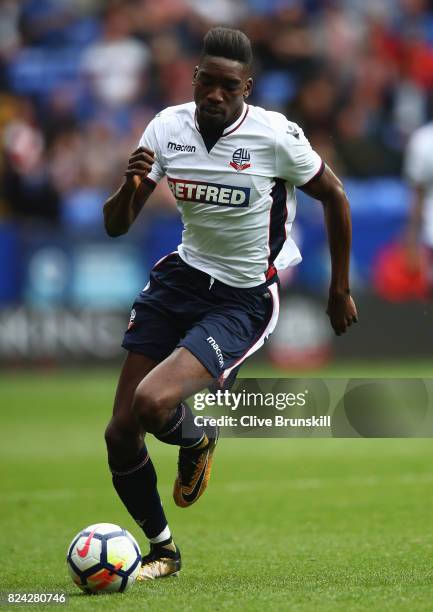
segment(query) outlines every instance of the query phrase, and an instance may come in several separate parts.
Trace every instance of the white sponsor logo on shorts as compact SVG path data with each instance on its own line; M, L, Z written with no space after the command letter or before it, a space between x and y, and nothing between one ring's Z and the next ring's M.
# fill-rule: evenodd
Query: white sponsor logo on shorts
M224 368L224 362L222 352L219 346L216 342L214 338L210 335L207 339L207 341L212 347L215 351L216 355L218 359L219 365L221 369Z

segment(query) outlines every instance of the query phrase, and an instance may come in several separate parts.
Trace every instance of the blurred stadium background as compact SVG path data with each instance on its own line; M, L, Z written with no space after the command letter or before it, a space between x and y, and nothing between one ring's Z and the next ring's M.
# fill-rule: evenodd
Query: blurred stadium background
M258 358L285 368L318 366L349 359L431 359L433 347L425 330L432 318L425 288L408 278L404 260L397 265L395 245L403 244L411 191L402 177L402 163L409 134L430 119L433 78L433 2L426 0L144 0L3 0L0 4L0 174L0 360L3 365L118 362L121 356L120 341L134 295L144 286L149 269L158 258L178 245L181 229L174 201L165 183L159 186L135 227L128 235L114 241L104 236L101 209L105 197L118 187L128 158L148 121L163 107L191 100L191 76L205 31L216 23L239 27L251 37L255 52L255 86L251 103L282 112L301 124L318 153L344 178L352 208L354 236L351 287L359 305L361 324L343 339L333 339L324 311L330 269L320 205L300 193L295 232L305 259L300 266L282 275L284 302L279 326L266 350Z

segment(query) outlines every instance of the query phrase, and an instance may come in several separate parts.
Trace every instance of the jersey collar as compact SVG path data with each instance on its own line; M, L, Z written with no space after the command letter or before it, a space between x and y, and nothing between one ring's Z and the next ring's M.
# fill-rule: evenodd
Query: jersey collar
M225 128L222 134L222 136L226 136L237 130L241 125L244 121L248 113L249 108L247 104L244 101L244 104L242 112L240 116L230 125Z
M221 137L227 136L237 130L241 125L244 121L247 115L249 110L249 106L244 102L243 110L241 114L233 123L226 127L221 135ZM197 120L197 114L195 110L194 115L195 126L198 132L200 132L199 126Z

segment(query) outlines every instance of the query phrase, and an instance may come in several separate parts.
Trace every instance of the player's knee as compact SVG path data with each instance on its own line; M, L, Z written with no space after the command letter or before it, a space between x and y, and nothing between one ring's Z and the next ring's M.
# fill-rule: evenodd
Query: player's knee
M111 470L124 470L136 465L143 446L143 440L141 431L133 427L129 421L125 422L114 417L112 418L105 431L105 439L107 447L108 463Z
M117 445L118 439L118 432L115 424L112 419L107 426L104 435L108 452Z
M107 426L105 432L105 440L109 457L123 458L127 458L131 452L133 453L139 445L135 444L135 441L138 440L138 432L132 430L120 421L120 420L113 417Z
M152 433L160 431L168 419L173 407L173 401L168 393L162 389L157 391L142 383L137 388L134 396L133 407L134 412L142 426L147 432Z

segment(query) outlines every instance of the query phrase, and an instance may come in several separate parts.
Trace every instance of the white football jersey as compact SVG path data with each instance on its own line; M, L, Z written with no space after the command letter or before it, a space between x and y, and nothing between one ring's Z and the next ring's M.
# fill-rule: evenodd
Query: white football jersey
M404 171L407 179L416 186L423 187L425 191L425 204L423 208L423 214L422 239L426 245L433 248L433 157L432 153L433 145L433 123L429 123L416 130L411 137L408 144L405 159Z
M192 102L164 109L148 125L139 143L155 151L155 161L148 178L157 184L165 174L182 217L184 228L178 251L181 258L188 264L231 286L240 287L253 287L265 281L267 272L273 263L278 270L301 262L300 253L290 234L296 210L295 186L304 186L323 171L324 165L317 153L313 151L301 128L280 114L245 104L241 116L225 130L209 153L206 147L195 118L196 103Z

